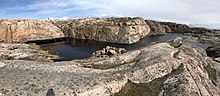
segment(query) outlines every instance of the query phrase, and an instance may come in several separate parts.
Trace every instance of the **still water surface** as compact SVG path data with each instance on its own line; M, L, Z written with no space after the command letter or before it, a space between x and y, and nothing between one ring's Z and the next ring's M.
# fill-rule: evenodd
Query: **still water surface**
M185 38L188 37L178 33L169 33L165 35L155 36L150 36L145 38L134 44L129 45L127 44L123 44L111 43L103 42L88 40L72 39L68 39L65 41L53 43L46 44L42 44L40 45L43 50L46 50L53 54L60 55L58 56L62 57L54 61L66 61L70 60L77 59L87 58L91 56L94 51L99 50L107 46L121 47L124 48L129 51L130 50L136 49L147 46L151 43L154 42L163 42L172 39L176 37L181 37ZM195 42L189 42L198 47L206 48L210 45L208 44L201 43Z

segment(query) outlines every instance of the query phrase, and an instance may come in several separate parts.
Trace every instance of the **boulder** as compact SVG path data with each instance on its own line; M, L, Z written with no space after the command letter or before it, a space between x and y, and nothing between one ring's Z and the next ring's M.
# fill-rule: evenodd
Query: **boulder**
M211 46L206 49L207 55L211 57L216 57L214 58L219 57L220 57L220 45L218 43L217 45Z
M42 40L49 39L60 38L65 37L62 31L56 26L55 26L51 23L47 21L32 20L24 19L0 19L0 40L8 42L24 42L29 41Z
M151 20L145 20L145 21L150 27L150 34L148 35L163 35L169 32L171 32L171 30L169 26L161 24L162 23Z
M220 95L220 89L216 86L219 86L218 71L220 67L213 67L213 64L220 66L220 63L215 62L210 58L206 56L194 47L183 45L177 48L172 47L169 43L158 43L137 50L133 50L123 54L117 55L111 57L76 60L65 62L59 62L55 63L31 61L15 60L6 60L0 61L0 76L1 80L0 85L0 94L4 96L24 95L37 96L43 96L50 94L57 96L65 96L63 95L72 96L149 96L178 96L182 95L187 96L216 96Z
M176 48L179 47L183 44L183 39L180 37L176 37L175 39L171 40L168 41L171 47L172 46Z
M114 47L106 46L106 48L101 49L103 50L98 50L93 53L92 56L93 57L100 57L113 56L119 54L125 53L126 51L126 49L122 48L118 48Z
M134 43L136 42L148 35L150 33L150 29L148 25L146 23L143 18L137 17L135 18L126 17L122 18L90 18L74 19L66 20L50 21L55 25L59 27L64 33L67 37L83 39L95 40L100 41L110 42L128 44Z

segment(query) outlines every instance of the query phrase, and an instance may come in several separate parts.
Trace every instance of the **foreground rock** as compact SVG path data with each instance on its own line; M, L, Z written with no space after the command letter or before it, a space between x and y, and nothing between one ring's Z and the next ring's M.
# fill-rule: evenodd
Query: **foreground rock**
M220 64L213 61L200 49L190 47L183 44L178 44L180 47L172 47L179 42L178 39L170 43L160 43L136 50L130 51L124 54L111 57L76 60L70 62L48 63L29 61L0 61L0 76L1 80L0 85L0 94L4 96L18 95L43 96L47 94L55 94L55 96L61 96L65 95L70 96L144 96L175 96L179 95L190 96L216 96L220 95L220 91L218 87L219 83L218 80ZM213 69L213 66L217 66L217 69Z
M30 20L26 19L0 19L0 40L8 42L22 42L38 40L52 39L56 38L60 38L64 37L64 35L62 31L56 26L55 26L49 22L45 21Z
M58 58L58 56L52 55L50 55L50 54L46 52L41 50L39 46L33 44L27 45L29 44L14 44L4 43L0 43L0 60L25 60L42 61L52 61L52 59L54 59Z
M127 50L123 48L119 48L107 46L108 47L101 49L103 50L99 50L93 53L92 56L93 57L102 57L113 56L119 54L125 53L126 51Z
M65 34L68 37L83 39L95 40L100 41L110 42L119 43L129 44L134 43L138 41L146 36L150 33L150 29L148 25L145 23L144 19L138 17L136 18L124 17L126 18L92 18L76 19L68 20L52 21L54 25L58 26Z

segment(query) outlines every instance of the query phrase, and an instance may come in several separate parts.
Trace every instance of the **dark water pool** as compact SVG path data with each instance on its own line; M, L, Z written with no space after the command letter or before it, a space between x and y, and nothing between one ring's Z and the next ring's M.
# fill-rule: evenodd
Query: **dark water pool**
M134 44L129 45L125 44L108 43L104 42L95 41L89 40L71 39L67 39L66 41L59 42L46 44L42 44L40 45L43 50L47 50L50 53L59 55L61 58L55 61L65 61L74 59L78 59L87 58L91 56L94 51L99 50L107 46L122 47L128 50L128 51L131 50L147 46L148 45L153 42L163 42L176 37L187 37L183 35L178 33L169 33L169 34L158 36L150 36L145 38ZM198 47L206 48L210 45L206 44L204 44L196 42L191 42L196 44L194 45Z

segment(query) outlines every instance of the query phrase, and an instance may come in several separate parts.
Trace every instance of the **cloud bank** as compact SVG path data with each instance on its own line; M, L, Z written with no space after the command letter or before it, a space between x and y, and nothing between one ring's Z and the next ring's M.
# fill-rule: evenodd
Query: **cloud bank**
M220 7L220 0L31 0L27 3L19 4L18 0L8 0L11 2L17 3L18 6L7 8L5 5L0 11L1 12L0 16L16 17L20 17L38 19L45 19L49 17L51 18L74 17L72 18L81 17L86 17L117 16L140 16L146 19L160 20L165 21L173 21L181 23L196 24L220 24L220 10L217 9Z

